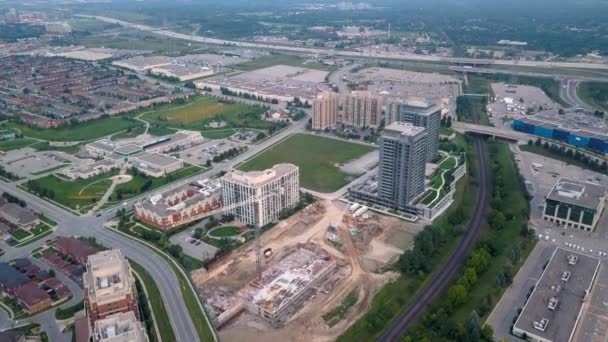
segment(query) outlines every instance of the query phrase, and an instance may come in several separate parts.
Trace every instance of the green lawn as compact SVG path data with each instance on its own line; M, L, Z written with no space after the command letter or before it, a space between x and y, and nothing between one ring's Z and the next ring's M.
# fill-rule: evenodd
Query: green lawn
M64 309L60 308L58 308L55 312L55 318L58 320L63 320L71 318L78 312L85 309L83 300L70 307Z
M19 228L10 232L10 233L13 237L15 239L19 241L23 240L32 236L34 235L28 231L27 231L23 229Z
M261 119L260 116L264 111L263 107L241 103L221 103L216 97L200 96L195 96L181 104L172 104L161 106L144 114L141 118L153 124L151 126L157 128L167 127L200 130L209 130L203 126L208 123L217 120L226 122L227 126L221 129L245 127L265 130L271 127L272 123Z
M233 135L236 131L233 129L218 129L216 130L208 130L202 131L202 134L205 138L210 139L222 139L227 138Z
M141 285L145 286L155 319L161 336L160 337L162 341L175 341L175 335L169 319L168 314L161 297L160 291L155 281L145 269L140 265L130 260L129 262L133 271L141 278L143 284Z
M291 163L300 167L300 182L302 187L320 192L333 192L348 184L351 177L339 169L337 164L344 163L354 160L374 150L374 147L306 134L296 134L272 146L260 154L240 165L238 169L246 171L267 169L278 163Z
M115 188L113 193L110 198L110 201L119 201L133 197L142 194L141 190L147 180L151 180L151 185L145 192L154 190L160 187L176 181L193 175L201 171L201 167L188 164L184 164L184 168L181 169L164 177L155 178L143 176L138 173L134 175L132 180L126 183L118 184ZM119 192L122 197L118 198Z
M222 226L224 227L219 227L214 229L209 232L210 236L215 237L221 238L226 237L230 237L238 235L241 233L241 229L239 227L231 226Z
M593 107L604 111L608 111L608 83L602 82L584 82L579 85L577 91L578 95L584 102Z
M140 126L141 122L122 116L107 117L82 123L75 126L67 126L56 128L36 128L16 123L8 123L7 126L21 132L24 136L34 138L51 141L85 141L97 139L132 127Z
M103 196L112 183L111 177L118 174L118 169L109 173L96 176L86 179L69 180L61 178L55 175L49 175L45 177L29 181L23 184L28 190L41 195L46 193L46 197L67 207L76 210L92 206Z
M11 233L17 241L9 243L12 247L18 248L28 245L45 237L51 234L53 231L52 227L45 223L41 222L36 226L32 228L29 232L21 229L18 229L12 232Z
M0 150L3 151L8 151L22 148L33 144L37 141L33 139L23 138L18 138L13 140L8 140L0 142Z

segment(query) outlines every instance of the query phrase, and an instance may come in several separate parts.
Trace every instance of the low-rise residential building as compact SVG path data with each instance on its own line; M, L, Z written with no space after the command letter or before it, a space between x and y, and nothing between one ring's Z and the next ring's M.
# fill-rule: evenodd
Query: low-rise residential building
M237 170L222 177L222 199L225 212L234 215L237 220L245 224L260 227L279 219L284 212L295 207L299 202L299 168L292 164L278 164L267 170L246 172Z
M54 246L57 251L66 256L70 257L77 263L81 265L85 265L89 256L94 254L98 252L97 249L92 246L87 242L74 237L62 237L64 236L58 238Z
M543 219L558 224L588 231L593 231L604 211L608 198L608 189L601 185L572 179L560 178L546 197L545 206L543 213Z
M29 278L9 265L8 263L0 263L0 290L10 296L14 296L17 289L21 286L29 282Z
M38 287L34 282L29 282L16 289L15 296L18 302L27 313L31 314L42 311L50 307L52 303L51 299L47 292Z
M133 312L128 312L124 313L118 313L96 321L94 327L94 342L146 342L149 340L143 323L139 322Z
M86 302L92 326L99 319L105 318L113 314L129 312L137 312L137 307L133 282L130 266L119 250L107 250L89 256L87 263L87 270L83 276L83 280L86 298Z
M163 193L156 194L135 204L134 207L135 217L140 220L161 230L167 231L210 215L221 207L221 185L219 181L208 181L206 180L181 186Z
M30 229L36 226L40 222L37 214L32 210L28 208L23 207L16 203L6 203L0 207L0 218L1 218L18 227L24 229Z

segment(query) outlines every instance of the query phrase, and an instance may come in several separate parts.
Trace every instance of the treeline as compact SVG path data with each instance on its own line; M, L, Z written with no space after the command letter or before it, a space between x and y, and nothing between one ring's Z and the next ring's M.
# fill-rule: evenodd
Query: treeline
M15 42L20 39L29 38L35 38L43 35L46 31L44 26L33 25L17 23L7 23L5 24L0 24L0 40L8 42Z
M582 164L588 168L594 171L606 174L608 174L608 162L604 160L600 163L599 158L594 158L577 150L574 150L570 148L566 148L565 146L547 142L539 138L534 141L531 138L528 142L528 146L533 146L541 147L548 152L557 156L560 156L570 160L576 163Z
M27 182L27 188L32 192L35 194L39 195L40 197L44 197L50 199L54 199L56 195L53 189L46 188L36 181L29 179ZM96 203L97 199L98 198L92 198L91 201Z
M244 92L237 92L233 91L228 88L224 87L220 87L220 91L222 95L229 96L233 96L240 97L246 99L274 104L278 104L279 102L277 99L268 97L264 97L260 95L256 95Z
M488 225L457 277L442 295L410 330L404 341L428 341L445 340L465 342L493 341L493 331L490 325L483 326L482 321L491 311L502 295L505 289L511 284L518 269L525 260L525 256L534 244L533 234L527 225L530 211L522 178L518 173L511 155L506 145L495 142L489 142L489 150L493 185ZM421 240L416 239L416 244L420 244L418 255L423 256L430 256L445 244L445 238L436 228L429 230ZM406 272L430 272L420 261L409 258L414 260L407 264Z
M20 179L21 178L17 175L11 172L7 171L4 167L0 166L0 177L3 178L7 179L11 181L15 181Z

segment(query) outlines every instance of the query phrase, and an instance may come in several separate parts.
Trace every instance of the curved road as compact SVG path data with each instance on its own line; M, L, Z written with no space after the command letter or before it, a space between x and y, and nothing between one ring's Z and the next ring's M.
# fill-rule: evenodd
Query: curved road
M409 327L420 317L427 307L449 284L453 277L463 265L470 252L473 248L479 234L487 216L489 205L491 182L489 177L488 162L486 149L486 145L482 137L476 137L474 142L477 155L477 166L479 174L479 189L476 200L478 204L467 230L454 253L446 264L433 277L422 292L392 324L389 328L378 340L384 342L398 341L400 337L404 335Z

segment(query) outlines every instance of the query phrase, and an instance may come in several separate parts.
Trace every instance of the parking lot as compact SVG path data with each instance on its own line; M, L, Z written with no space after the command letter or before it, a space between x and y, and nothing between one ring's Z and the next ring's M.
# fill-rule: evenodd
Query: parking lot
M219 140L215 140L209 141L203 144L192 147L180 152L179 153L179 158L190 164L199 165L205 165L206 162L214 157L223 153L233 148L238 148L245 145L244 144L235 142L227 139L223 139Z
M22 176L35 176L45 172L46 171L54 170L63 166L68 166L71 162L71 161L53 152L38 152L30 148L25 148L23 149L8 151L4 156L0 157L0 165L6 169L9 172Z
M502 83L491 83L492 88L497 100L488 104L488 111L490 115L490 119L493 124L497 126L501 126L505 124L504 120L505 116L509 119L514 119L525 116L529 108L533 112L539 111L539 109L546 110L556 110L560 108L558 104L552 101L540 88L531 86Z
M202 241L194 239L191 235L197 227L203 227L206 220L200 221L200 223L193 227L177 234L171 237L170 240L172 244L177 244L181 246L184 253L194 258L205 260L211 258L219 251L217 248Z

